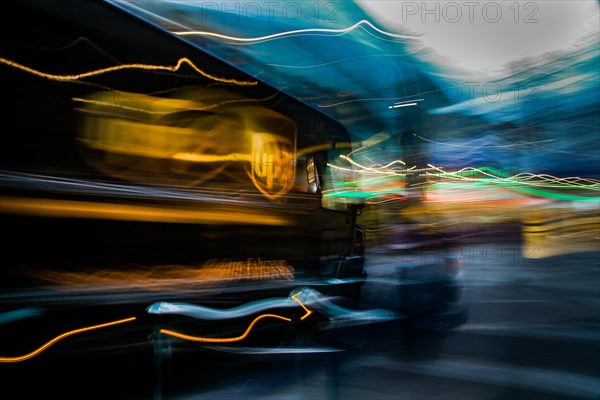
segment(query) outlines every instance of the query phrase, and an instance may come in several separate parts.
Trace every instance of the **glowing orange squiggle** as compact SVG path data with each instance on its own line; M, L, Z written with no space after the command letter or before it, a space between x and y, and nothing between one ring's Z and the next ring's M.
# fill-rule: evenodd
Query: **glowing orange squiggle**
M309 316L311 313L312 315L312 311L307 308L297 297L301 294L301 291L290 297L294 300L306 311L306 314L300 318L303 320Z
M161 328L160 333L176 337L182 339L192 341L208 343L227 343L240 341L246 338L249 334L257 322L265 318L277 318L289 322L293 319L274 314L262 314L255 318L249 325L245 332L241 336L226 338L217 338L193 336L184 334L174 331ZM294 300L307 312L299 319L303 320L313 313L297 298L301 292L299 292L290 297Z
M210 343L216 343L233 342L240 341L246 338L256 323L260 320L266 318L276 318L287 321L287 322L291 322L291 319L274 314L262 314L253 320L248 327L245 332L241 335L236 337L226 338L220 338L200 337L192 336L165 329L161 329L160 332L161 333L172 336L191 341L203 342Z
M52 80L61 81L73 81L116 71L130 69L138 69L154 71L162 71L177 72L184 63L189 65L193 69L201 75L209 79L220 82L234 84L242 86L253 86L257 85L257 81L240 81L233 79L220 78L209 74L201 70L191 61L187 57L180 58L175 66L168 66L136 63L132 64L123 64L95 70L73 75L60 75L45 73L26 66L5 58L0 57L0 63L13 67L37 76Z
M57 342L67 337L80 333L124 323L132 321L136 319L136 317L132 317L124 319L97 325L82 328L66 332L54 338L39 348L27 354L21 356L11 357L0 357L0 362L6 363L10 363L24 361L33 357L39 354Z

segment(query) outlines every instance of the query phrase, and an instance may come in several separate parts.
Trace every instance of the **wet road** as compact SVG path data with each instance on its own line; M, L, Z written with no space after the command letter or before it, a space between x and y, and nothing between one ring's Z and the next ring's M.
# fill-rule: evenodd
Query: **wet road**
M597 399L600 395L600 272L598 251L535 259L523 257L517 241L475 242L464 246L462 256L462 303L468 307L469 317L465 324L451 330L406 332L401 320L342 327L315 337L315 325L294 330L294 336L288 342L276 342L270 352L256 353L246 341L235 347L176 342L153 333L152 320L141 317L149 300L131 290L126 298L139 298L138 320L121 328L74 336L58 343L38 356L24 362L0 365L3 387L24 396L59 395L65 398L161 399L460 399ZM40 289L22 298L14 298L13 306L32 315L46 311L44 322L55 323L53 331L62 331L66 321L59 318L67 307L81 309L74 326L85 326L118 314L129 316L136 309L120 304L119 296L81 296L61 294L57 310L37 308L57 295ZM397 288L392 284L399 257L393 250L372 246L367 255L367 281L362 289L360 309L392 309L398 300ZM21 354L41 340L38 318L29 318L30 322L12 337L4 340L4 353ZM7 333L13 325L4 320ZM14 347L18 340L23 349Z
M339 339L349 346L345 351L316 354L225 355L224 370L207 372L198 358L198 368L178 368L178 354L173 354L169 390L162 393L164 398L199 399L346 399L351 398L396 399L597 399L600 395L600 270L597 253L585 253L538 259L523 258L515 244L474 244L465 253L463 302L469 307L469 321L461 327L445 332L423 332L413 337L408 336L397 321L346 330ZM363 306L381 307L394 302L392 290L375 281L365 285L362 296ZM370 251L367 272L371 278L388 274L397 257L388 250L378 249ZM490 248L501 249L491 256Z

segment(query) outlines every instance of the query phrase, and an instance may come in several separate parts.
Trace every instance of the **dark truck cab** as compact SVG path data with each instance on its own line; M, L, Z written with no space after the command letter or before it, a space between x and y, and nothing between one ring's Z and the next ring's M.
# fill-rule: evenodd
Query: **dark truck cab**
M10 105L2 111L4 122L15 128L5 135L0 157L1 181L0 219L8 236L3 242L3 302L0 312L28 305L48 307L48 315L65 315L76 308L74 319L62 319L71 328L128 313L143 315L147 306L156 301L175 300L225 308L272 296L288 296L296 286L315 287L325 295L337 296L344 305L358 301L364 261L364 240L355 220L361 206L350 204L344 210L323 208L321 189L330 152L351 146L348 132L338 123L297 100L218 59L106 3L91 0L71 3L25 1L11 4L2 18L2 38L12 38L0 46L0 79L10 94ZM26 22L33 27L16 37L10 33Z

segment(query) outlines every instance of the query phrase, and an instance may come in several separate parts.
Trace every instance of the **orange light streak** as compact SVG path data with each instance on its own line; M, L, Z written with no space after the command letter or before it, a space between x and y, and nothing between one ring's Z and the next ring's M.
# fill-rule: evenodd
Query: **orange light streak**
M290 297L299 304L306 312L306 313L302 318L301 316L301 320L303 320L309 316L311 313L312 315L312 311L307 308L297 297L301 294L301 291L297 293L294 295Z
M239 336L227 338L217 338L193 336L166 329L161 329L160 333L191 341L207 343L229 343L243 340L248 336L255 325L261 320L265 318L275 318L283 320L290 323L293 319L274 314L262 314L255 318L249 325L243 334ZM303 320L313 313L297 298L300 295L301 291L290 297L299 304L306 312L300 319Z
M267 318L275 318L283 320L291 323L291 318L288 318L274 314L262 314L254 319L250 324L246 330L242 335L236 337L226 338L220 338L200 337L188 335L165 329L161 329L160 332L161 333L172 336L191 341L210 343L224 343L240 341L246 338L256 323L262 319Z
M27 354L21 356L11 357L0 357L0 362L7 363L11 363L24 361L29 359L39 354L57 342L67 337L77 334L93 330L130 322L136 319L136 317L132 317L123 319L102 324L81 328L74 330L66 332L54 338L48 342L37 349Z

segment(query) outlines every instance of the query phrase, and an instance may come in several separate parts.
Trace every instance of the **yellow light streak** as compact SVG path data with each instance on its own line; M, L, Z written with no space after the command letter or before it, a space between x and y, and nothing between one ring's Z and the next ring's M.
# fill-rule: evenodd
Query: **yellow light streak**
M156 222L187 223L226 224L228 223L268 225L288 225L292 223L287 218L270 213L255 211L245 211L239 208L229 209L218 207L202 210L195 208L179 208L160 206L147 206L65 200L39 199L12 197L0 197L0 212L12 214L31 215L39 215L55 217L104 219L117 220Z
M564 230L569 228L573 228L578 229L582 226L586 226L593 225L600 226L600 216L593 216L589 217L583 217L575 218L571 220L565 220L553 222L545 222L539 225L524 226L523 229L528 233L542 233L557 230Z
M298 158L307 154L321 151L342 148L352 148L352 142L341 142L337 143L332 141L331 143L327 143L311 146L298 150L297 154L297 158Z
M227 343L240 341L245 339L250 333L255 325L261 320L267 318L274 318L286 321L287 322L291 322L292 318L285 317L275 314L261 314L253 320L243 334L239 336L227 338L217 338L194 336L188 335L171 330L161 328L160 333L186 340L207 343ZM299 304L306 312L300 319L303 320L313 313L297 298L301 293L301 291L290 297Z
M74 101L88 104L92 104L103 107L116 108L126 110L158 115L164 115L171 114L178 111L209 111L227 105L242 103L248 103L265 102L276 97L278 93L276 91L274 94L264 98L255 99L251 98L231 99L203 106L197 106L197 103L191 100L162 99L162 105L169 108L162 110L153 110L146 108L125 105L114 101L110 101L75 97L71 99ZM132 103L150 104L150 100L154 100L155 104L161 105L157 99L147 95L127 92L113 91L115 95L121 95L128 99ZM86 109L80 111L101 113L102 112Z
M396 160L382 167L377 168L369 167L362 165L358 163L352 159L344 155L340 155L339 157L345 160L351 164L359 168L364 171L380 173L391 175L402 175L394 170L387 169L392 165L397 163L406 164L401 160Z
M441 173L445 176L450 176L454 179L471 182L475 181L490 182L484 178L475 178L472 176L460 176L460 174L470 173L475 174L475 173L489 177L495 180L531 186L545 186L548 184L556 184L566 186L570 186L582 189L598 190L600 186L600 180L590 178L572 177L561 178L547 174L542 174L522 173L512 176L504 177L487 172L479 168L467 167L454 172L448 172L439 167L429 164L429 167ZM533 180L533 183L527 182Z
M502 176L488 172L481 168L468 167L452 172L431 164L427 164L428 168L417 169L413 166L409 168L389 168L396 164L406 165L403 160L397 159L383 165L375 163L369 166L364 165L359 163L349 156L363 148L354 151L346 155L341 155L338 157L359 169L346 168L333 164L328 163L328 166L337 170L344 171L362 173L373 173L404 176L408 171L413 174L416 172L422 172L427 176L441 181L442 178L450 183L453 180L458 181L462 181L470 183L479 182L489 183L494 182L502 182L535 187L546 187L554 185L558 187L570 187L581 189L598 191L600 188L600 180L591 178L573 177L560 178L552 175L546 174L521 173L510 176Z
M178 110L179 109L159 110L152 110L146 109L139 107L128 106L114 102L105 101L99 100L74 97L72 100L75 101L88 104L92 104L100 106L104 106L114 108L119 108L125 110L141 112L149 114L166 115ZM181 110L189 110L194 108L181 108ZM83 111L88 111L85 109L80 109ZM114 93L119 93L118 91Z
M233 153L222 155L204 154L192 153L188 153L180 152L182 153L177 153L172 156L172 159L192 162L203 163L221 162L234 161L246 161L250 162L252 159L252 155L249 154Z
M29 359L39 354L57 342L67 337L77 334L89 331L125 323L130 322L136 320L136 317L131 317L123 319L102 324L81 328L66 332L54 338L46 343L37 349L27 354L21 356L11 357L0 357L0 362L5 363L11 363L24 361Z
M327 163L329 167L342 171L365 173L373 173L404 176L408 171L412 174L423 171L425 176L451 181L480 182L488 183L493 182L501 182L536 187L552 187L553 185L581 189L598 191L600 187L600 180L591 178L573 177L560 178L549 174L536 174L525 172L510 176L500 176L501 172L491 173L482 168L466 167L454 172L446 171L442 168L428 163L426 168L416 169L416 165L408 168L405 162L399 159L390 162L384 165L375 163L369 166L359 163L351 157L354 153L358 153L388 138L387 134L382 132L361 143L361 146L345 155L340 155L339 158L359 169L347 168ZM405 168L390 168L396 164L402 164Z
M389 139L390 135L384 132L380 132L363 141L359 142L360 147L350 152L345 156L350 157L354 153L360 152L365 149L375 146L377 144Z
M154 71L162 71L177 72L181 68L183 64L187 64L194 70L202 76L215 81L223 83L233 84L241 86L253 86L257 85L257 81L240 81L232 79L221 78L207 73L200 69L191 61L185 57L180 58L175 66L169 66L137 63L127 64L123 64L94 70L83 73L71 75L61 75L45 73L24 65L2 57L0 57L0 62L11 67L18 69L36 76L52 80L61 81L73 81L87 78L121 70L136 69Z
M343 149L350 148L355 144L352 142L328 142L330 143L317 144L317 145L308 147L298 150L298 157L311 153L324 150ZM362 147L352 151L347 154L348 157L355 153L364 149L368 147L373 146L389 138L389 134L382 132L374 135L370 138L357 143Z
M553 238L552 239L568 237L585 234L587 234L591 232L596 232L600 231L600 229L590 229L592 230L587 230L583 231L568 233L569 234L555 235L545 235L549 238Z

